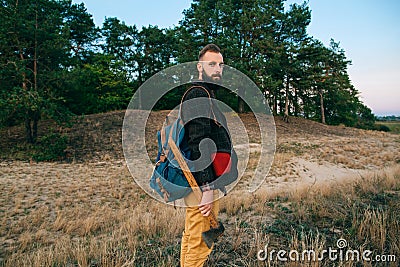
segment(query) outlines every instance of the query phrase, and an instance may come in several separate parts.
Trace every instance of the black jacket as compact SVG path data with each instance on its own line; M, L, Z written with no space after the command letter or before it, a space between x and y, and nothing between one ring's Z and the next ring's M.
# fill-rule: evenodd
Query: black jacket
M203 82L198 82L193 84L191 89L187 91L183 99L182 108L182 118L185 125L185 137L188 143L189 148L191 151L191 160L196 161L196 170L193 174L199 186L208 184L213 188L224 190L224 187L237 179L237 157L233 150L232 144L225 116L220 110L215 102L214 89L216 85ZM218 178L215 174L211 162L212 146L206 145L203 150L204 156L200 151L200 142L206 138L210 138L214 143L218 152L226 152L231 153L232 164L230 173L225 174Z

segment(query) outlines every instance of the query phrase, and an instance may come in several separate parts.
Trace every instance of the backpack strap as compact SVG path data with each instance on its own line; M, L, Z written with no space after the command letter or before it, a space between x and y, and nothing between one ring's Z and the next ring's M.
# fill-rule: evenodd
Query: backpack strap
M163 127L160 132L162 153L165 155L163 156L167 156L167 155L169 151L165 146L166 140L165 127Z
M177 137L179 135L178 128L179 128L178 125L179 124L183 126L183 123L181 119L179 117L178 119L174 121L171 125L169 131L168 136L167 138L165 129L168 123L167 119L166 118L166 123L165 125L160 132L161 137L162 153L167 156L168 155L170 151L168 143L169 138L170 139L172 139L174 133Z

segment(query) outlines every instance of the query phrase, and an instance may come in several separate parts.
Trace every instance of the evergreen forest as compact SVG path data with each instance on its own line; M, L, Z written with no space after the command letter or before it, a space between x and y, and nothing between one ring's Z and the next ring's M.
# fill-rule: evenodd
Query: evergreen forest
M71 0L1 0L0 15L0 127L24 124L27 142L35 143L37 139L38 121L49 118L62 124L75 116L125 109L134 93L146 79L163 69L176 64L197 60L198 51L206 44L215 43L221 47L226 64L239 70L252 79L262 92L273 113L286 119L292 116L302 117L332 125L342 125L372 129L376 118L367 106L360 101L358 89L353 86L348 74L348 67L351 63L340 46L340 41L332 40L328 46L308 34L307 29L311 21L311 12L306 2L285 8L285 0L194 0L189 8L182 11L183 17L178 25L168 28L161 28L156 25L150 25L140 28L135 25L129 25L115 17L106 17L101 27L96 26L84 4L73 4ZM157 109L169 109L175 107L181 98L177 95L171 94ZM247 111L237 98L231 97L224 100L240 113Z

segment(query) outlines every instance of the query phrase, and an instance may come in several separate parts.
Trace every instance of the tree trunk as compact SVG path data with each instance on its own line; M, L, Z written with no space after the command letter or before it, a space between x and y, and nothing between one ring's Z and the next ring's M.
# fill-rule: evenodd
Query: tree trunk
M139 81L138 85L138 89L140 89L140 87L142 84L142 68L140 64L139 63L138 70L138 81ZM142 101L141 90L139 90L138 93L138 105L140 106L136 107L140 110L142 109Z
M26 115L25 122L25 127L26 141L31 144L35 143L32 135L31 120L30 111L28 110L25 115ZM22 88L24 91L28 91L26 73L24 72L22 72L23 81L22 82ZM20 52L20 57L23 62L24 58L24 57L22 52Z
M40 118L40 114L38 111L30 112L28 111L26 115L25 123L26 141L31 144L32 144L36 143L38 134L38 122Z
M320 99L321 117L321 123L326 124L325 115L324 107L323 92L322 88L320 88L319 91ZM321 80L322 84L325 84L325 81L329 78L329 74L330 68L328 64L326 64L325 73L325 77Z
M283 119L286 123L289 123L289 76L287 76L285 90L285 107Z
M34 64L33 68L34 82L34 89L36 93L38 88L37 83L37 53L38 43L37 39L38 23L38 13L37 8L39 7L36 7L35 28L34 41L34 59L33 64Z
M33 119L32 132L32 137L33 143L36 143L38 134L38 122L40 118L40 113L39 111L35 111L33 115Z
M278 101L278 106L279 110L278 114L280 115L284 115L284 101L282 96L280 94ZM281 91L280 93L282 93Z
M276 116L278 114L277 109L278 104L277 103L277 97L275 93L273 96L273 114Z
M307 95L306 97L303 98L302 96L302 100L303 106L302 104L304 118L308 119L310 115L309 114L308 109L309 111L309 105L307 99L309 99Z
M25 127L26 137L26 141L31 144L33 144L34 143L32 133L31 123L31 119L30 118L26 118L25 121Z
M321 88L319 91L320 98L320 102L321 116L321 123L326 124L325 117L324 108L323 93Z
M294 110L294 116L297 117L298 117L300 112L299 111L300 109L299 104L298 93L296 88L293 88L294 96L293 95L294 101L293 100Z
M245 93L243 88L239 88L238 91L239 89L238 101L238 112L240 113L244 113L245 111L245 104L243 98L239 96L240 95L244 95L244 93Z

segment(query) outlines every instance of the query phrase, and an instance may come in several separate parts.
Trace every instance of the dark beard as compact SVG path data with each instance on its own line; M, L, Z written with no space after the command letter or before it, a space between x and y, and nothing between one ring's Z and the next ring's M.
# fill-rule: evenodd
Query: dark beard
M220 84L222 80L222 75L220 74L216 74L209 76L206 74L204 70L203 71L202 76L204 81L209 83L213 83ZM219 79L217 80L212 79L215 77L219 77Z
M216 92L222 84L222 77L220 74L209 76L203 71L202 78L203 76L203 82L207 83L207 87L210 91L212 98L215 98L215 94ZM216 76L220 77L220 79L216 80L211 79L213 78L211 77Z

